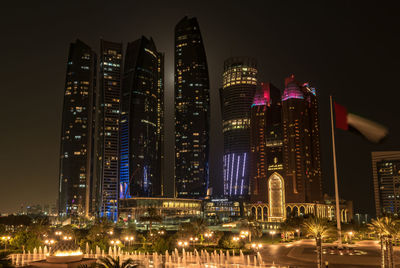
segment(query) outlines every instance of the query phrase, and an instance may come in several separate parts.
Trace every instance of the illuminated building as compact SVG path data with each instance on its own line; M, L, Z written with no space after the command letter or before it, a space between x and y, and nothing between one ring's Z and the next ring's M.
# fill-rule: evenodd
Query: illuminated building
M136 221L136 228L139 229L147 230L148 221L142 219L149 214L148 213L149 209L155 209L157 214L162 218L162 222L157 223L153 223L153 226L158 224L160 228L164 228L168 230L178 230L181 224L185 222L188 223L191 219L203 217L202 200L193 199L175 198L134 197L133 197L121 200L120 201L120 217L125 221L132 220Z
M227 222L238 221L242 219L244 215L243 214L243 202L236 200L231 200L224 198L214 198L208 199L203 201L204 217L208 220L209 224L214 224L216 225L222 222Z
M175 196L185 198L200 198L206 196L209 183L209 139L210 109L209 80L206 56L203 42L198 22L196 18L191 18L185 17L175 26L175 128Z
M94 132L96 89L96 55L94 51L80 40L76 40L76 42L70 44L66 75L62 120L60 155L59 188L59 213L63 216L88 216L92 210L90 199L91 195L93 180Z
M261 83L255 94L253 103L251 107L251 144L250 165L251 191L250 200L255 201L269 202L271 209L271 213L265 216L270 218L274 217L281 218L284 216L284 205L285 201L283 163L282 148L283 150L282 131L281 98L280 90L270 83Z
M320 158L319 127L318 104L315 89L306 84L299 84L295 80L293 75L285 80L285 89L281 97L280 91L269 83L263 84L256 91L251 109L251 162L250 166L251 174L251 191L250 202L247 206L247 213L255 217L258 221L279 222L291 215L300 215L311 214L332 219L335 217L334 210L334 204L327 200L323 200L322 194ZM347 222L351 217L352 206L346 203L341 209L342 221Z
M122 44L101 40L100 45L100 62L99 85L99 100L97 112L96 133L97 133L96 142L97 145L96 152L97 161L96 174L97 183L94 184L92 200L95 204L93 205L101 217L106 217L115 221L118 219L118 157L119 135L120 100L121 88L122 52Z
M224 182L224 188L223 192L226 197L247 197L249 188L249 164L250 142L250 112L257 83L257 75L256 62L253 58L239 57L227 59L224 64L223 81L223 85L220 91L221 108L224 140L224 153L223 158L224 168L223 172Z
M372 152L372 163L373 177L376 212L376 216L379 217L385 214L391 214L398 215L400 212L400 151L382 151L378 152Z
M322 200L322 189L321 178L320 155L319 118L316 90L307 84L299 84L295 79L293 74L285 80L285 89L282 96L283 141L283 151L284 159L286 202L313 202Z
M121 109L120 136L120 160L119 175L120 173L119 198L121 199L133 197L146 197L161 196L163 183L161 173L162 160L163 118L163 63L164 55L158 52L153 40L143 37L133 42L127 44L123 77L122 82Z

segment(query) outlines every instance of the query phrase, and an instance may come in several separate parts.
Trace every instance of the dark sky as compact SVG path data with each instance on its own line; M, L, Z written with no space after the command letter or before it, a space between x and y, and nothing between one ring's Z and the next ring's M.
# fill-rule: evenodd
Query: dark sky
M79 38L98 51L101 37L107 40L128 42L135 40L142 35L153 37L159 50L166 53L166 119L167 177L170 182L173 177L173 34L175 24L185 15L198 17L207 53L211 85L211 184L222 183L222 135L218 91L220 86L224 59L230 56L254 56L258 61L260 81L270 81L282 89L284 78L293 72L300 81L308 81L319 90L321 132L324 191L333 194L333 184L329 112L329 94L334 94L336 100L351 111L382 123L390 128L390 136L383 145L374 145L353 134L337 131L337 151L341 197L354 201L355 211L374 213L370 152L376 150L400 150L399 89L399 22L395 7L384 1L369 4L365 1L217 1L146 1L8 1L2 4L0 18L1 53L0 78L1 83L0 128L0 212L13 212L22 205L41 203L54 203L57 196L61 118L66 63L69 43Z

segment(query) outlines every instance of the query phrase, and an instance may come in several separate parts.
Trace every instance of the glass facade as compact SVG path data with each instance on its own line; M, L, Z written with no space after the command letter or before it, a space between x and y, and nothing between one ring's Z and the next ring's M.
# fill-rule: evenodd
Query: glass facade
M158 52L153 40L143 37L133 42L128 43L126 51L122 87L121 103L120 162L119 172L120 176L119 195L120 199L130 198L135 196L140 197L162 196L162 189L163 137L163 118L164 102L163 63L164 55Z
M258 201L269 202L269 196L268 179L275 173L283 176L283 152L282 129L282 116L281 95L280 90L270 83L261 83L256 92L254 98L251 108L251 136L250 138L251 144L250 165L251 201Z
M94 195L91 200L95 201L97 213L102 217L106 217L115 222L118 218L118 159L120 106L121 82L122 58L122 44L101 40L100 43L100 62L99 85L99 100L97 112L96 133L97 133L96 142L97 146L96 151L97 164L96 171L97 182L94 186Z
M224 64L223 83L220 93L223 132L224 138L223 173L223 192L225 196L235 198L244 197L248 197L249 185L249 164L250 142L250 111L253 100L257 82L257 75L256 60L249 58L234 57L226 60Z
M319 115L318 110L318 102L315 89L310 88L308 84L298 84L293 75L285 79L285 90L282 97L283 139L283 153L284 159L286 198L288 202L313 202L322 200L321 168L320 159Z
M207 62L204 46L198 22L196 18L191 18L185 17L175 26L175 128L175 196L185 198L201 198L206 196L209 183L209 142L210 108L209 81Z
M62 117L62 122L60 154L59 189L59 212L61 216L88 216L93 209L90 199L92 195L94 181L93 177L94 133L95 128L96 72L96 55L91 48L81 41L76 39L76 42L70 44L67 66Z
M400 212L400 151L389 151L387 152L372 152L372 160L374 180L375 198L377 217L383 214L387 214L398 215Z

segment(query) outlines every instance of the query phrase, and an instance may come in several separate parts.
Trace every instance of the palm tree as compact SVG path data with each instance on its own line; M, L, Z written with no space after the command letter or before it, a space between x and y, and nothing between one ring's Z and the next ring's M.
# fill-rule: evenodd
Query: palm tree
M369 225L369 229L373 232L377 234L380 240L381 248L381 267L388 268L394 268L393 242L393 238L399 233L399 222L389 217L382 217L372 221Z
M317 262L318 268L322 268L322 240L327 237L329 236L332 231L332 227L328 224L327 220L321 218L315 217L311 217L304 221L302 226L303 226L307 235L314 238L316 242L317 258Z
M157 208L148 208L147 211L147 215L144 215L140 217L140 220L143 221L148 221L149 223L149 230L151 234L152 227L152 223L155 222L161 222L162 220L162 218L158 213L156 209Z
M120 261L120 257L118 255L116 258L110 257L112 256L109 256L105 257L99 258L99 260L96 267L103 268L129 268L138 267L139 265L131 259L128 259L121 263Z

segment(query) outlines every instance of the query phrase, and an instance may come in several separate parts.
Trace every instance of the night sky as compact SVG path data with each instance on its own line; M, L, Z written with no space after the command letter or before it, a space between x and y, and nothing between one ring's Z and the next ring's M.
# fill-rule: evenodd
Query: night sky
M222 185L222 133L218 91L220 86L224 60L231 56L252 56L258 60L259 81L270 81L283 90L284 77L294 73L300 82L308 81L319 90L324 191L333 195L333 178L329 112L329 94L334 94L336 100L350 111L386 125L390 130L390 135L384 144L372 144L356 135L339 130L336 137L341 198L354 200L355 212L375 213L373 195L370 151L378 150L400 150L399 104L400 94L399 81L399 22L395 7L383 0L373 6L365 1L273 1L146 1L9 1L2 3L0 19L1 49L0 82L1 95L0 116L0 213L16 211L21 205L54 203L57 197L61 119L65 74L69 43L79 38L98 52L101 38L111 41L129 42L137 39L142 35L153 37L158 49L166 54L165 72L166 82L166 172L167 182L171 182L173 178L173 129L173 72L174 26L185 15L198 17L207 55L211 88L211 162L210 166L211 182L217 189ZM166 183L168 193L172 193L172 183Z

